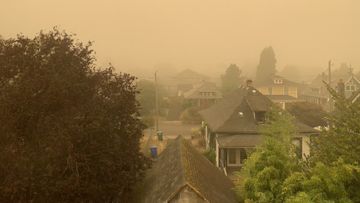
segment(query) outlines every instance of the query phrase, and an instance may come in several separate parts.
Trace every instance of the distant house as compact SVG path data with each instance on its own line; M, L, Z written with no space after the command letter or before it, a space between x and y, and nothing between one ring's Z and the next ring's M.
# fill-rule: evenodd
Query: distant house
M193 106L201 107L203 108L208 107L215 103L220 99L222 98L222 94L218 89L215 84L216 83L206 82L204 81L197 85L196 85L191 89L183 94L185 100Z
M348 98L352 96L353 94L359 90L360 90L360 81L355 75L351 74L349 78L346 80L345 85L345 97Z
M264 95L280 95L284 96L284 95L293 97L294 98L298 98L299 94L299 88L300 84L291 81L284 78L280 76L274 76L265 81L259 82L255 81L254 86Z
M177 96L183 96L184 92L186 92L193 88L195 85L200 83L203 81L208 81L209 79L208 77L198 73L190 69L185 69L173 77L173 80L177 88Z
M139 202L149 203L168 202L195 202L199 203L204 202L224 202L228 203L237 202L232 188L234 187L231 181L217 168L194 148L192 147L190 143L180 136L179 136L169 144L156 161L153 166L148 172L144 182L143 192L139 196L143 199Z
M286 109L287 104L292 103L299 102L303 102L306 100L302 100L288 95L267 95L268 98L273 102L283 109Z
M304 100L310 103L313 103L319 105L326 108L329 103L329 94L324 84L322 86L316 87L315 87L308 85L304 87L302 92L299 98L302 100Z
M271 109L273 102L256 89L250 86L240 88L211 107L200 112L204 120L205 126L205 138L207 148L213 148L216 152L216 165L228 172L233 170L237 170L241 167L248 155L248 151L250 151L256 146L262 142L262 137L259 132L259 128L265 121L265 114ZM316 130L298 121L295 123L299 133L293 138L293 142L297 147L299 153L303 158L311 153L309 145L310 141L310 136L317 133Z

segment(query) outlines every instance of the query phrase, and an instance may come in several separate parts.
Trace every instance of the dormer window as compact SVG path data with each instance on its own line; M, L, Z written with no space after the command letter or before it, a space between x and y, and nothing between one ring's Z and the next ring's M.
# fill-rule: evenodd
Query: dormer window
M281 79L274 79L274 84L283 84L283 80Z
M264 111L255 111L254 114L255 119L258 124L262 124L265 123L265 116L266 112Z

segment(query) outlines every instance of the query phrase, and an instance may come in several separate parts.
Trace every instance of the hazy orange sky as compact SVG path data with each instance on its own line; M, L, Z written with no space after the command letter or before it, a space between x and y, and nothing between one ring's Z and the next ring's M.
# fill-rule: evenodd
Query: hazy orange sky
M335 65L344 62L351 63L353 67L360 69L360 0L100 0L2 0L0 10L0 35L6 38L13 37L18 33L32 36L41 30L48 30L56 26L69 32L76 33L78 38L83 41L93 40L99 64L105 64L110 62L120 70L151 69L158 64L171 64L178 69L187 68L194 68L199 70L221 68L230 63L237 63L241 67L248 64L257 64L260 52L265 46L273 45L278 61L278 70L288 64L301 66L310 71L312 67L325 68L328 60L333 58Z

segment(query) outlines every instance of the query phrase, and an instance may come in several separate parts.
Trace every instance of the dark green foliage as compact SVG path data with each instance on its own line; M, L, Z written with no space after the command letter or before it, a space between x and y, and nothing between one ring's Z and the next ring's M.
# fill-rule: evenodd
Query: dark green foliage
M312 127L323 126L327 126L327 123L326 118L328 117L328 113L323 110L321 106L314 104L306 102L293 102L295 103L290 103L286 104L286 108L288 112L294 116L301 122L307 125Z
M354 164L360 164L360 103L354 103L337 94L333 89L329 88L329 90L333 96L335 100L335 111L331 115L329 119L330 126L330 130L324 130L321 135L316 139L313 147L314 151L314 159L329 164L341 158L347 163Z
M143 126L138 119L138 105L135 99L136 91L134 83L135 78L127 74L115 74L112 68L97 70L94 65L94 58L92 54L91 45L75 42L72 36L55 29L48 33L41 33L32 39L19 35L16 39L0 40L0 180L0 202L109 202L117 200L126 201L134 184L141 179L147 162L146 158L140 153L139 143L142 133Z
M235 90L240 86L243 81L243 78L240 77L241 71L237 65L235 64L231 64L227 69L224 75L223 74L221 78L222 84L222 90L223 94L227 94Z
M138 81L137 80L136 87L139 92L136 97L137 101L139 101L140 107L140 113L143 123L148 127L150 127L154 125L154 118L156 105L155 102L156 93L155 88L155 83L152 81L143 79ZM161 109L167 105L166 101L163 99L166 93L165 92L164 88L158 84L157 88L158 88L159 110L159 115L163 115Z
M154 82L147 80L139 80L137 83L137 89L140 93L137 95L137 99L139 102L141 106L141 108L140 112L142 116L154 114L155 108L155 86Z
M320 162L316 163L315 167L312 168L309 173L293 173L290 177L286 179L283 185L283 193L287 202L356 202L360 202L360 194L358 190L360 186L360 167L355 165L347 164L340 160L328 166Z
M257 66L256 79L257 82L261 82L265 81L275 75L276 71L276 60L274 51L272 47L267 47L266 49L265 47L260 56L260 58L259 65Z

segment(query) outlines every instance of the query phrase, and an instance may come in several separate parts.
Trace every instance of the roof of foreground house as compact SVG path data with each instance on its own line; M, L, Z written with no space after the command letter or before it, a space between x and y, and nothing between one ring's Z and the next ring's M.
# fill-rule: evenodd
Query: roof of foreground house
M256 121L254 117L254 112L259 111L266 111L270 110L273 105L272 101L267 97L263 95L257 90L253 87L249 86L250 87L242 87L236 90L226 97L221 101L215 104L209 108L199 112L207 124L213 132L231 134L258 134L259 130L259 125ZM311 133L316 132L314 129L296 120L295 124L297 128L299 133Z
M182 191L183 188L188 187L192 189L200 198L207 202L237 202L235 195L232 189L234 187L231 181L218 169L194 148L192 147L190 143L180 136L174 139L161 154L154 164L152 169L149 170L145 179L144 184L143 202L167 202L171 200Z

